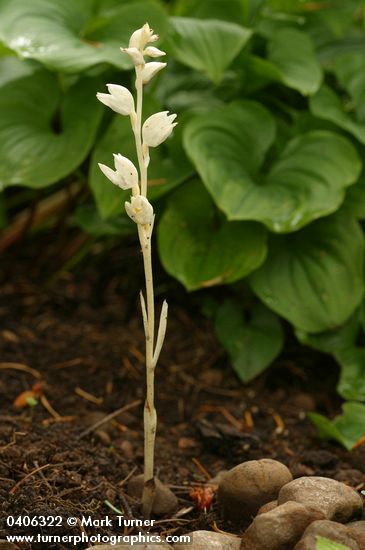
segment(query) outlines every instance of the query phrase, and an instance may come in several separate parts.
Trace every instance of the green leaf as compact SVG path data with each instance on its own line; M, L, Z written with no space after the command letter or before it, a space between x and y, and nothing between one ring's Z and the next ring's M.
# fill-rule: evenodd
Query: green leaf
M357 310L345 324L338 328L315 334L309 333L299 329L295 329L295 333L300 343L308 346L325 353L334 353L354 345L360 329L359 318L359 314Z
M251 36L252 32L251 30L234 23L212 19L201 20L192 18L172 17L171 20L174 31L175 31L170 41L170 47L178 61L192 68L206 73L212 81L218 84L221 80L224 72L229 66L247 42Z
M102 219L106 219L124 211L124 202L129 197L130 192L124 192L118 187L112 184L103 174L98 167L98 162L113 167L113 153L120 153L128 158L138 167L135 146L135 142L129 118L118 115L115 115L108 128L99 141L93 151L90 166L89 183ZM153 200L170 191L193 174L194 170L186 157L181 144L181 135L183 124L179 124L174 131L173 137L162 146L150 150L151 161L148 173L149 191L149 198ZM144 118L158 111L159 107L154 99L149 96L144 97ZM182 117L178 117L180 123Z
M343 207L347 211L353 216L361 220L365 219L365 172L360 177L360 178L356 184L351 186L347 191L345 201Z
M362 51L361 53L353 53L340 56L336 59L334 71L337 77L342 86L348 91L353 101L358 121L365 124L365 104L364 100L365 94L365 58Z
M327 131L315 131L300 135L290 141L268 174L257 174L266 152L274 140L275 128L270 114L259 104L248 101L242 101L194 118L186 125L184 133L184 147L195 165L204 183L218 205L230 220L253 220L261 222L274 232L289 232L297 230L317 218L322 217L337 210L345 196L344 188L357 181L361 168L361 162L355 149L350 142L341 136Z
M365 435L365 404L354 402L348 402L343 404L343 414L336 417L331 421L322 415L315 413L309 413L308 416L319 432L319 438L326 440L334 440L338 442L350 451L360 438Z
M74 217L76 223L88 234L97 237L126 235L135 233L135 227L128 216L122 211L119 216L108 220L103 220L100 216L94 205L81 205L76 211Z
M272 35L268 43L268 59L280 70L282 82L289 87L294 89L305 95L313 95L319 88L322 81L322 69L316 57L313 43L307 33L293 28L284 28Z
M360 304L363 294L363 274L364 240L360 226L354 219L340 214L337 214L328 218L314 222L303 230L284 236L273 236L270 243L268 259L257 271L250 276L250 281L254 291L266 305L287 319L300 329L309 332L320 332L333 329L343 324Z
M39 65L37 63L30 60L21 60L14 56L6 56L0 58L0 87L1 87L10 82L28 76L30 76L39 69Z
M316 536L316 550L350 550L348 546L342 544L320 536Z
M243 382L248 382L268 367L281 351L284 338L282 327L277 316L261 304L256 305L252 312L249 319L245 319L242 307L238 304L227 300L222 304L218 310L215 322L215 331L220 342L227 350L231 359L233 368Z
M365 145L365 124L360 124L354 120L345 110L341 101L334 91L327 86L322 86L320 90L315 95L310 98L310 109L315 116L332 122L341 128L347 131L357 138L361 143Z
M0 88L0 188L16 184L20 184L35 188L40 188L60 180L78 167L85 158L93 143L102 115L102 107L95 99L95 94L101 84L98 80L87 78L81 79L66 92L63 92L55 76L41 69L33 75L13 81Z
M337 350L335 354L335 358L341 366L341 375L337 389L339 394L344 398L350 400L365 401L365 348L351 347L348 348Z
M166 31L167 17L159 4L152 0L113 2L102 0L34 0L1 0L0 5L0 39L22 57L36 59L49 68L71 73L82 71L101 63L110 63L122 69L131 68L129 57L121 53L119 47L127 45L129 37L134 30L140 27L148 20L160 35Z
M217 211L210 197L200 182L194 181L179 188L171 197L158 226L158 242L161 261L167 272L174 276L189 290L193 290L220 284L231 283L243 277L255 269L264 261L266 254L266 232L263 227L255 223L235 222L228 222Z
M187 2L186 0L180 4L180 8L177 15L187 15L191 17L196 17L202 19L212 19L228 21L244 25L248 22L250 7L250 0L224 0L224 2L221 0L190 0Z

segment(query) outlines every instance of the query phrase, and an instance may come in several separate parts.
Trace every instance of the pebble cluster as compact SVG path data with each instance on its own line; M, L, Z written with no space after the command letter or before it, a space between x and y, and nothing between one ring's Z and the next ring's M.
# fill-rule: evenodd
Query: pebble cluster
M240 537L211 531L197 531L190 533L192 544L158 545L134 545L133 550L316 550L316 540L318 535L347 546L351 550L365 550L365 528L363 500L360 494L340 481L329 478L314 476L301 477L294 479L288 468L280 462L270 459L264 459L244 462L219 476L218 501L223 518L237 523L250 522L248 527ZM126 545L120 546L103 545L93 547L87 550L106 550L125 549ZM132 482L131 493L138 495L141 491L142 477ZM176 507L176 503L168 494L170 505ZM158 484L159 494L165 494L162 485Z

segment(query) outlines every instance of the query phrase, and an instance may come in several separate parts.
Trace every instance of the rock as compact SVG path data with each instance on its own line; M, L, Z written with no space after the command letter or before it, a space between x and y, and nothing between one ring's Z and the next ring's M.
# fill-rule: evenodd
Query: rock
M267 503L260 507L259 511L258 509L257 515L268 512L274 509L278 506L278 504L277 500L275 500Z
M242 537L241 550L292 550L293 546L298 542L308 525L314 521L323 518L323 514L319 513L317 510L309 509L301 503L287 501L286 503L276 507L270 511L257 515Z
M348 531L350 535L357 543L360 549L361 550L365 550L365 521L356 521L358 522L354 522L347 524Z
M279 505L289 501L299 502L317 509L323 512L326 519L332 520L344 523L352 519L362 518L363 504L361 496L352 488L338 481L328 478L316 476L298 478L285 485L279 492L278 501Z
M239 537L227 535L210 531L200 530L186 534L191 537L191 543L174 543L174 549L177 550L240 550L241 539Z
M326 520L320 520L312 523L305 531L301 539L294 548L294 550L316 550L316 537L321 536L325 537L334 542L342 543L343 545L347 546L349 550L360 550L360 548L354 539L350 536L348 527L337 522Z
M283 464L277 461L270 459L248 461L240 464L227 472L223 477L219 485L218 494L219 502L222 508L224 517L233 520L247 520L256 515L257 512L261 506L277 498L280 489L286 484L292 481L292 476L288 468Z
M162 516L174 513L178 506L178 502L177 498L171 490L162 483L159 479L155 478L156 490L154 501L152 508L152 513L158 516ZM127 491L130 496L141 499L144 485L144 477L142 473L141 475L132 477L129 481Z
M18 546L17 546L12 543L8 542L4 540L0 540L0 550L20 550Z

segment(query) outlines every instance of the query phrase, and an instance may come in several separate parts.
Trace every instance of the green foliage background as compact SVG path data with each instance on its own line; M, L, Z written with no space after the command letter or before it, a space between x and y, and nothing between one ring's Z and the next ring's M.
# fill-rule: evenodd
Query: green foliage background
M129 34L147 20L162 38L158 45L168 52L168 68L147 89L145 113L168 109L178 113L179 124L172 138L154 153L151 165L151 196L158 211L158 250L163 267L190 291L230 283L232 298L215 308L217 335L231 356L233 366L243 381L249 381L270 364L283 347L282 318L292 324L301 343L333 354L343 368L338 392L351 401L365 401L365 348L360 345L364 328L364 235L362 225L365 215L365 2L361 0L182 0L161 2L151 0L0 0L0 224L5 227L9 198L26 187L32 190L62 188L70 177L86 176L90 197L80 205L72 222L94 235L121 235L134 230L125 221L122 205L126 197L106 180L97 167L99 161L110 165L113 151L134 159L134 145L128 121L104 108L94 97L109 81L132 87L132 66L118 48L127 45Z

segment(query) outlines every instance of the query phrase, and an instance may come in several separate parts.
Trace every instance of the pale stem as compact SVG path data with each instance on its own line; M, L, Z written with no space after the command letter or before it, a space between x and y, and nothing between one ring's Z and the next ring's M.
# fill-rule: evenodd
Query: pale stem
M136 81L135 83L137 95L137 107L136 114L137 116L136 125L133 129L134 131L137 154L140 173L141 183L141 195L147 197L147 166L144 161L144 157L142 149L142 139L141 135L142 119L143 88L142 75L141 77L142 66L136 66Z

